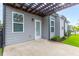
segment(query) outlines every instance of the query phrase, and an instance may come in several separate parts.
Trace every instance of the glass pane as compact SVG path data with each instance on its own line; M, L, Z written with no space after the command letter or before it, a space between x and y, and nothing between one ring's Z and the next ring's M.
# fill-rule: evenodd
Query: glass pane
M23 24L19 24L15 23L13 24L14 26L14 32L23 32Z
M54 21L51 21L51 26L54 26Z
M51 27L51 32L54 32L54 27Z
M19 22L23 22L23 15L18 15L19 19Z
M18 14L14 13L13 16L13 18L17 18L18 16Z
M23 22L23 15L20 15L16 13L14 13L13 16L13 21L16 22Z
M40 22L36 22L36 35L39 36L40 34Z

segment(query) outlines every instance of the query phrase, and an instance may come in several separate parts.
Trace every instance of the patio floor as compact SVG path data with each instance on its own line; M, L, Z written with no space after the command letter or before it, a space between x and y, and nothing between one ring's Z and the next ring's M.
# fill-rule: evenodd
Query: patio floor
M6 56L79 56L79 48L77 47L72 46L61 43L55 42L51 42L47 40L42 39L40 40L34 40L22 43L13 45L6 46L4 49L4 51L3 55Z

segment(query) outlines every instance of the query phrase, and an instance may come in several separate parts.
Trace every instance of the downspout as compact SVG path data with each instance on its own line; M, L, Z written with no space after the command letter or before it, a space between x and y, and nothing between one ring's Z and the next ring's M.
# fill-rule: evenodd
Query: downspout
M5 47L5 31L6 19L6 6L3 2L3 47Z

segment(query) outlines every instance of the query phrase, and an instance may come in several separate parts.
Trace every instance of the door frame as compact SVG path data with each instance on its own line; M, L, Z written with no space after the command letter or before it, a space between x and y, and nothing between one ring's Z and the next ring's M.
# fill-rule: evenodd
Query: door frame
M35 19L35 40L37 40L37 39L41 38L41 34L42 35L41 33L42 31L42 27L41 24L42 26L41 20L39 20ZM39 38L36 36L36 22L40 22L40 35Z

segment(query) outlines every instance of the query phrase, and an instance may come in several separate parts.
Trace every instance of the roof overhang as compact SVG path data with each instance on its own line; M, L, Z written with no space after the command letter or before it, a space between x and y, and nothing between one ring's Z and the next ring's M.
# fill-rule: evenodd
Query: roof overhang
M37 15L44 17L45 16L50 15L54 13L64 9L78 4L79 3L63 3L65 4L59 3L6 3L3 5L7 5L12 7L15 8L22 10L26 12L27 12Z

